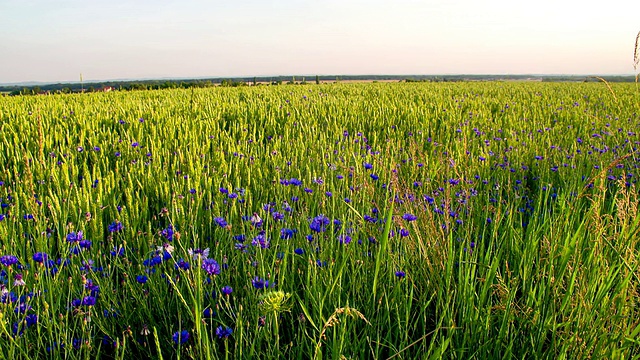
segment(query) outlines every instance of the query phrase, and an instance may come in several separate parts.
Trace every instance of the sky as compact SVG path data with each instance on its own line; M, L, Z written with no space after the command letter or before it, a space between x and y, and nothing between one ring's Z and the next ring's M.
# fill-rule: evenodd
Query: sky
M634 74L633 55L636 35L640 29L640 1L630 0L589 1L545 0L528 1L436 0L280 0L108 0L0 0L0 83L35 81L44 82L62 82L88 80L296 75L431 74Z

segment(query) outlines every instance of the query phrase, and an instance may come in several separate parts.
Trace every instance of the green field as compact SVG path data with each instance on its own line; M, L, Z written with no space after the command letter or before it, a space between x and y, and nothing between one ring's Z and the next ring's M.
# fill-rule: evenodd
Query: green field
M640 358L640 215L638 209L640 94L634 84L570 83L478 82L296 85L127 92L0 98L0 358L167 358L390 358Z

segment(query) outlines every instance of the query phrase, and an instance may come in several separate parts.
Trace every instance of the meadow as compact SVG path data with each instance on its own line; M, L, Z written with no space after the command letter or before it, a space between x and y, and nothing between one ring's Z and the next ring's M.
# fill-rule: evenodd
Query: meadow
M15 97L0 99L0 358L63 358L67 359L190 358L408 359L421 358L640 358L640 250L638 202L640 95L635 84L572 83L480 82L476 83L380 83L266 86Z

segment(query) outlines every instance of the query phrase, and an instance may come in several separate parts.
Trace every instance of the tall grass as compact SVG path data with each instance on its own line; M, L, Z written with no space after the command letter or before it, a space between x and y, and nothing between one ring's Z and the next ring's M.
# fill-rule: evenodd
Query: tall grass
M639 114L637 97L632 84L610 84L618 99L596 84L488 83L405 83L226 88L4 98L0 105L1 255L0 357L109 358L550 358L627 358L640 356L637 184Z

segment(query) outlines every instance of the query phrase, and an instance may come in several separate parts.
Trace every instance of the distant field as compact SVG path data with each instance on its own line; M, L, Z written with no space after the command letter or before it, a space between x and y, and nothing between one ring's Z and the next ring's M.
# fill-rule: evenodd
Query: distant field
M1 98L0 105L0 358L342 358L631 358L640 356L640 248L638 203L640 96L634 84L612 84L611 92L603 83L476 82L472 83L368 83L143 91Z

